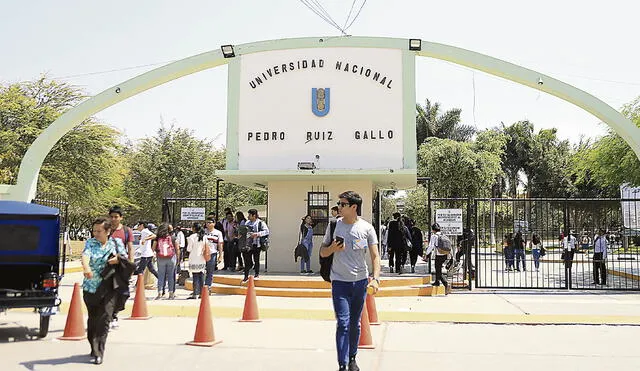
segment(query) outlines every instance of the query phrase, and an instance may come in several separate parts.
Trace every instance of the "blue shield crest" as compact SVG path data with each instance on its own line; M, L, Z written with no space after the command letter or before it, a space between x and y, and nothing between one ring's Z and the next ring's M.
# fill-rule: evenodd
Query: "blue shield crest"
M329 113L330 107L330 88L312 88L312 111L316 116L320 117L324 117Z

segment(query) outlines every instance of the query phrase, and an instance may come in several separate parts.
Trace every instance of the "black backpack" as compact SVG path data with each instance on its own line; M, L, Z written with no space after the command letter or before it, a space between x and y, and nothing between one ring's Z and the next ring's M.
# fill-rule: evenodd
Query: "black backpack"
M334 255L332 254L326 257L319 256L320 268L320 274L325 282L331 282L330 275ZM337 222L332 220L330 223L330 230L331 240L333 240L336 226Z

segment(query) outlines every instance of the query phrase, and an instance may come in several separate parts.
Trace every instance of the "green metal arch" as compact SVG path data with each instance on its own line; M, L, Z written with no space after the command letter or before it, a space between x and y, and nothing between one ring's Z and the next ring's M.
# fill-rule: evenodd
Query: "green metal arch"
M46 156L60 138L84 120L102 110L139 93L181 77L228 63L229 59L225 58L219 49L185 58L140 75L108 89L76 106L61 116L42 132L30 147L22 160L16 186L2 187L0 191L8 189L7 199L29 201L35 196L40 168ZM415 51L415 55L443 60L465 66L516 82L553 95L578 106L594 115L614 129L631 147L640 159L640 129L616 110L597 98L575 87L532 70L482 54L443 44L422 41L422 50ZM264 51L288 49L332 47L356 47L389 48L407 50L409 46L409 39L362 37L315 37L262 41L234 46L236 56Z

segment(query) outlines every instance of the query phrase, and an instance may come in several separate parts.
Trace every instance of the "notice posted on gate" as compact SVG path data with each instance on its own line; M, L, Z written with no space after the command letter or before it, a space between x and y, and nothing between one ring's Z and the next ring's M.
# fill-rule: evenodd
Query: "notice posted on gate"
M184 220L195 221L200 221L205 220L205 208L189 207L185 207L181 208L181 220L186 221Z
M463 218L462 209L437 209L436 212L436 222L440 225L441 231L444 235L463 235Z

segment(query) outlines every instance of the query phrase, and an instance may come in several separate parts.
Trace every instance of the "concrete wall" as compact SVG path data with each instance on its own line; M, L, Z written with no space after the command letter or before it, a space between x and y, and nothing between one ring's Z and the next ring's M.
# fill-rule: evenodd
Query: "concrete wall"
M346 182L342 181L332 182L302 181L289 181L285 182L268 182L268 224L270 231L270 248L268 252L268 272L300 272L299 260L295 263L293 254L298 241L298 234L301 218L307 214L307 192L320 188L320 191L329 192L330 201L329 209L337 203L339 194L345 191L350 190L357 192L363 198L362 217L371 223L372 215L373 185L371 181ZM323 236L314 236L314 242L311 260L313 272L319 272L319 264L318 253Z

